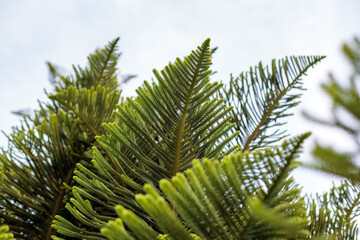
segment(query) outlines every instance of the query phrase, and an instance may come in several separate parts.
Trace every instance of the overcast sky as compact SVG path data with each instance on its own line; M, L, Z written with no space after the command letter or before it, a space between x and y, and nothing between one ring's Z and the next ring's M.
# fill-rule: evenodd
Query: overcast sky
M345 41L349 41L355 36L360 36L360 1L356 0L226 0L181 1L149 0L22 0L0 0L0 130L10 133L11 126L19 123L18 117L12 115L11 111L28 108L37 109L37 99L45 100L44 88L50 89L45 61L49 61L70 70L72 64L85 65L87 55L115 38L120 37L120 49L123 53L118 67L123 74L130 73L139 76L123 89L124 96L134 95L134 90L143 80L152 78L152 68L159 69L177 57L183 57L208 37L212 39L211 45L220 47L214 57L213 69L219 71L212 79L226 82L229 78L230 73L236 75L261 61L268 64L272 58L280 58L291 55L327 55L326 59L308 74L304 81L308 90L303 97L303 102L289 121L288 127L293 135L312 130L313 135L306 145L305 152L310 152L314 139L342 147L348 147L348 143L343 135L335 131L321 128L304 119L300 113L304 110L326 117L329 111L329 102L319 88L319 84L327 79L328 71L332 72L341 79L347 80L348 70L340 51L341 44ZM307 192L321 191L329 187L332 179L306 169L299 169L294 174ZM4 136L0 136L0 146L5 146L7 142ZM306 162L311 158L309 154L304 154L301 159Z

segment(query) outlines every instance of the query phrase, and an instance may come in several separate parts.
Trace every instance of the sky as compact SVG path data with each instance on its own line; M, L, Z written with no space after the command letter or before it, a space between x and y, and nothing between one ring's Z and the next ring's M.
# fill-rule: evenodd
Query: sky
M213 69L219 72L211 78L215 81L228 81L231 73L235 76L262 61L264 65L270 63L271 59L294 55L326 55L326 59L308 72L308 76L304 79L304 84L308 91L304 93L301 104L295 111L287 126L292 135L310 131L314 134L305 146L305 152L300 159L305 162L311 161L311 149L315 141L325 144L331 144L341 149L351 149L351 144L341 132L319 126L305 119L301 113L304 110L317 116L328 118L330 102L318 86L329 78L327 73L331 72L341 81L345 82L349 73L348 65L340 50L341 45L360 35L360 13L360 1L356 0L275 0L271 1L263 0L191 0L176 1L154 0L61 0L0 0L0 130L10 134L12 126L19 124L19 118L10 113L20 109L37 109L38 100L47 100L43 89L51 90L45 61L49 61L70 71L72 64L85 65L87 55L115 38L120 37L119 49L122 53L119 63L120 74L136 74L138 77L123 87L123 96L132 96L144 80L152 80L152 68L161 69L170 61L174 61L176 57L183 57L207 38L211 37L211 45L220 47L213 58ZM327 190L335 178L307 169L301 168L294 171L295 179L310 193ZM5 135L0 135L0 146L7 146Z

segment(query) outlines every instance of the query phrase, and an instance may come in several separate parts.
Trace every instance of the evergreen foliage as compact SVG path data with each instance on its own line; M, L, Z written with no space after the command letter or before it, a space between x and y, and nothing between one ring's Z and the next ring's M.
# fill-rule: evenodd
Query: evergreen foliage
M101 125L105 121L113 121L112 111L119 100L120 94L116 77L116 66L118 57L117 48L117 38L105 48L89 56L89 67L84 68L74 67L75 75L64 76L60 74L56 67L48 63L51 75L50 79L56 94L48 94L50 103L40 103L40 110L34 112L33 117L29 114L23 114L22 126L12 128L13 132L8 136L9 142L8 150L3 150L0 156L1 163L0 208L0 217L8 226L16 238L23 239L50 239L53 232L51 225L56 215L61 214L68 215L64 206L72 195L71 188L74 183L72 178L76 164L81 161L88 162L91 158L91 147L96 145L95 136L105 131Z
M110 158L105 157L95 148L92 162L96 171L92 171L85 166L78 164L79 171L75 172L75 179L81 187L74 187L74 197L71 202L74 206L66 205L75 217L90 227L100 228L105 226L111 216L116 217L113 206L120 204L139 213L146 222L152 225L153 219L144 212L134 198L135 194L144 192L141 187L146 183L156 186L161 179L170 178L190 167L192 160L203 158L220 158L225 155L236 150L237 146L227 149L227 145L237 133L224 137L233 125L229 124L231 107L224 106L223 101L212 97L223 85L216 83L211 83L209 78L211 61L209 38L196 50L183 60L177 59L175 63L171 63L160 72L153 70L158 84L145 82L143 87L137 89L138 95L136 99L128 98L124 104L118 105L118 110L114 112L119 123L104 124L109 136L98 137L97 140ZM66 235L84 237L91 239L100 237L98 228L93 232L82 235L79 227L69 227L69 222L63 218L59 216L54 226L58 231ZM101 213L84 199L90 199L101 207Z
M360 113L359 109L360 103L359 82L360 74L360 41L356 38L352 44L343 44L343 52L350 62L353 72L349 80L348 86L343 86L330 74L328 82L322 85L323 88L332 101L332 110L331 108L332 117L332 121L327 121L316 118L308 114L305 115L314 121L326 126L333 127L341 130L347 134L354 143L355 149L351 152L341 152L330 147L324 146L317 144L314 150L314 156L316 157L317 161L314 167L321 170L347 178L358 183L360 179L360 169L356 161L359 157L360 151Z
M349 61L353 71L347 86L341 84L330 73L328 82L322 85L323 88L330 98L332 102L332 106L331 111L332 115L332 119L328 121L317 118L305 113L308 118L316 122L329 127L339 129L346 133L354 143L354 150L351 152L344 152L329 146L324 146L317 143L313 151L316 162L310 166L316 169L345 178L339 187L334 186L330 191L322 196L317 196L317 205L314 199L310 207L314 220L310 228L314 230L328 235L333 234L339 239L357 239L358 235L358 228L356 220L360 214L360 169L358 163L360 148L359 136L360 130L360 116L359 112L360 100L359 88L360 66L360 41L356 39L350 44L344 44L342 49L344 54ZM316 230L312 226L317 226Z
M233 117L232 121L236 123L236 130L242 133L236 136L236 142L241 146L243 150L252 150L261 147L265 147L277 142L286 137L286 130L280 127L285 124L281 119L293 115L289 110L299 104L299 98L303 89L301 81L307 70L323 59L325 57L313 56L300 56L298 57L291 57L280 60L273 60L271 66L263 66L261 62L256 67L251 67L249 71L241 73L238 77L231 76L229 85L224 87L220 95L225 99L227 103L235 106L232 111Z
M0 240L15 240L15 239L12 233L9 233L9 227L7 225L3 225L1 226L0 227Z
M188 227L203 239L270 239L274 237L281 237L286 239L295 238L305 238L309 233L304 229L307 225L305 203L300 195L300 190L288 175L291 170L296 167L295 159L301 147L302 142L309 135L306 134L286 142L279 148L258 150L254 152L236 153L227 156L220 163L218 160L212 161L206 158L200 161L194 160L191 168L184 173L179 173L170 180L162 179L159 184L161 190L172 205L177 211L181 218L177 217L172 208L153 186L147 183L144 187L146 195L136 194L136 200L141 206L157 223L162 232L166 233L173 239L192 239ZM125 223L138 239L153 239L158 234L132 212L117 205L116 210L121 219L109 223L110 228L106 228L101 231L108 236L114 235L122 236L117 239L132 239L126 237L128 234L121 223ZM180 219L188 224L187 229L182 223ZM120 229L115 234L111 232ZM144 229L149 229L146 233Z
M228 86L211 81L211 54L216 49L211 49L209 39L183 59L178 59L160 71L154 70L156 82L144 82L143 86L137 89L137 97L121 100L116 67L118 57L117 48L118 38L103 48L90 55L88 68L73 67L73 75L64 75L59 68L49 63L50 80L54 87L54 94L48 94L50 103L40 103L40 109L32 114L18 112L23 116L22 126L14 128L9 137L9 147L1 153L0 220L10 228L1 227L0 238L37 239L194 239L354 239L358 231L355 219L358 214L357 205L360 195L353 179L317 198L305 197L291 176L291 171L299 165L297 159L308 133L287 139L282 120L291 114L290 109L298 104L302 86L302 78L308 70L324 58L318 56L286 58L272 63L270 69L261 64L231 80Z
M313 219L308 226L308 230L311 231L312 235L319 235L328 237L332 236L337 239L357 239L358 235L358 228L356 220L360 213L359 203L360 195L359 187L351 184L347 181L345 181L339 186L334 186L329 192L322 195L317 195L315 198L309 199L307 208L308 208L310 219Z

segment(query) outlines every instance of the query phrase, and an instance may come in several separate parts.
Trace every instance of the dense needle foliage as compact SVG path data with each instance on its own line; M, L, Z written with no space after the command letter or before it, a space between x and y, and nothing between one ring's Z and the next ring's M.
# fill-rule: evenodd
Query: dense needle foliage
M290 109L299 103L302 89L302 81L307 72L325 57L319 56L295 56L273 61L269 67L261 63L236 77L232 76L228 85L215 81L211 69L212 50L209 38L183 59L178 58L160 70L154 70L155 82L145 81L133 98L120 98L117 64L118 57L117 46L119 38L115 40L88 57L89 65L84 68L74 66L72 75L64 75L49 62L50 80L54 87L53 92L48 94L49 102L40 103L39 109L32 113L18 112L23 117L22 126L14 127L12 133L8 135L9 147L1 152L0 218L3 225L0 229L0 239L126 239L321 239L354 239L358 230L355 219L359 211L358 175L341 170L349 180L322 196L316 198L306 197L290 175L299 164L298 157L308 133L288 138L284 128L285 118L291 115ZM346 47L354 66L360 67L357 49ZM333 93L334 83L326 88ZM356 93L350 100L356 105ZM326 151L318 147L315 153Z

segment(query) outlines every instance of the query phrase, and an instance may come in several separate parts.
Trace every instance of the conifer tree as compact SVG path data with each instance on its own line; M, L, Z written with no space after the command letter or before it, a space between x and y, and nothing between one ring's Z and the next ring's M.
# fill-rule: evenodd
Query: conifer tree
M261 64L233 78L228 85L212 81L211 63L212 53L209 39L183 59L178 58L160 71L154 70L155 82L146 82L137 89L135 98L120 99L116 65L118 57L117 48L117 38L104 48L89 56L89 67L73 67L73 75L62 75L55 65L49 64L53 93L48 94L50 102L40 104L40 109L31 114L22 113L24 122L8 136L9 148L3 150L1 156L0 217L3 224L0 237L23 239L236 239L313 239L318 237L345 236L348 240L357 230L355 224L335 224L338 216L336 210L324 213L327 204L325 195L320 203L306 199L291 176L291 171L299 165L297 159L308 133L286 139L283 119L292 113L288 111L298 104L302 85L302 78L308 70L322 60L322 56L292 57L273 62L269 68ZM343 199L338 193L334 190L329 195ZM353 223L353 215L349 215L348 222ZM322 220L330 218L329 224Z

